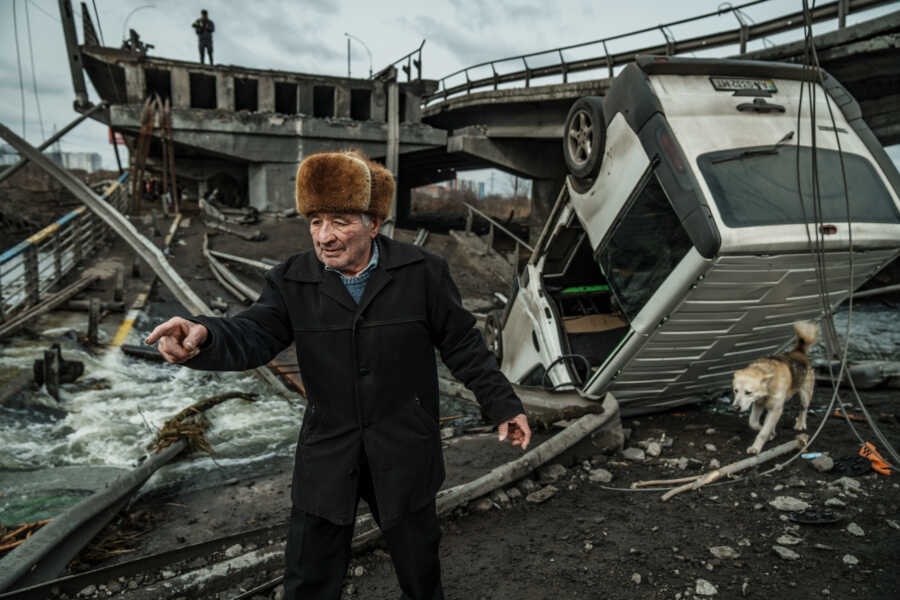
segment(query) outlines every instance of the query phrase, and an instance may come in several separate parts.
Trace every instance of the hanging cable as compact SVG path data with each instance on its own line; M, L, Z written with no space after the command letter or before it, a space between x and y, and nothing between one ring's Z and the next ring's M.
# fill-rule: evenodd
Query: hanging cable
M20 92L20 96L22 119L22 139L26 138L26 112L25 99L20 52L20 47L18 35L17 18L17 14L16 10L17 0L13 0L13 17L14 35L16 47L16 54L18 69L18 79Z
M31 71L34 95L37 109L41 135L41 139L47 139L45 133L39 97L37 88L33 49L32 36L30 25L30 15L28 7L28 0L25 0L24 4L29 48Z
M97 24L97 27L100 38L101 45L105 46L105 43L99 16L96 5L96 0L92 0L93 7Z

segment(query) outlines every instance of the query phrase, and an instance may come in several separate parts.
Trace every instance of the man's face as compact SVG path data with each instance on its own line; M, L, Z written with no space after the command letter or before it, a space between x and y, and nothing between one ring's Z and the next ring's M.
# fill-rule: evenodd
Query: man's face
M207 11L201 11L201 17L203 18L207 18L208 14Z
M371 241L377 234L380 219L371 216L368 227L363 221L362 215L357 213L322 213L309 214L310 231L317 257L325 264L349 276L354 276L365 268L370 257Z

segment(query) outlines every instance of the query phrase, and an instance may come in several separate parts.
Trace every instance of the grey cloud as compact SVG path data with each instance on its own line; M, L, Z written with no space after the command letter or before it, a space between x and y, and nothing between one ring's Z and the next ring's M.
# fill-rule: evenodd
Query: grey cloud
M445 50L458 59L462 65L469 65L520 53L517 46L504 40L482 35L464 28L448 28L431 16L419 16L408 22L408 26L419 32L432 43L442 46Z

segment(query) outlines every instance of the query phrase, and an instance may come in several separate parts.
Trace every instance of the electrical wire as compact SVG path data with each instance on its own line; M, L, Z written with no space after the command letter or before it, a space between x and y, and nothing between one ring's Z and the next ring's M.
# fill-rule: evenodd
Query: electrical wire
M13 17L14 35L16 47L16 54L18 69L18 77L20 96L22 119L22 138L26 139L26 112L24 88L22 73L22 68L20 56L20 45L18 36L17 15L16 7L17 3L17 0L13 0Z
M809 90L811 144L811 172L815 235L816 274L818 286L818 292L824 313L823 326L826 349L829 360L828 366L833 388L833 393L824 417L811 438L797 453L787 460L762 473L763 475L780 470L798 458L816 439L831 415L835 403L839 404L847 424L861 445L866 442L849 419L849 412L838 390L845 373L854 396L876 438L899 465L900 456L877 426L864 404L847 367L853 309L854 275L852 220L845 164L837 126L827 91L824 95L838 150L847 218L849 278L847 328L844 345L839 353L835 349L840 346L835 327L825 274L826 270L824 235L820 227L824 222L819 183L816 137L816 87L818 83L825 90L824 74L819 62L813 36L810 9L807 0L803 0L804 18L806 65L816 71L817 79L810 78L806 84ZM800 138L798 134L796 163L798 190L807 235L808 247L812 252L812 237L809 232L809 220L806 215L801 188L799 156ZM836 378L832 369L831 359L840 357L840 367ZM798 132L802 112L803 84L801 82L801 99L798 108ZM885 461L893 470L898 468L889 461Z
M33 0L25 0L31 3L34 7L47 16L61 24L60 19L46 10L38 4Z
M97 27L100 38L101 45L105 46L105 43L99 16L96 5L96 0L92 0L93 10L94 8L95 18L97 23Z
M37 86L36 81L36 73L34 59L32 36L30 24L30 15L28 7L28 0L25 0L24 4L26 20L28 39L32 81L34 94L38 115L42 140L48 139L45 132Z
M833 392L823 418L804 446L788 459L756 475L762 477L780 471L803 455L818 437L832 414L835 403L840 405L844 419L861 445L866 442L850 420L847 408L840 396L840 384L845 374L857 403L876 437L895 462L884 460L891 469L900 470L895 464L900 464L900 456L878 427L862 400L847 366L851 333L855 271L853 256L852 220L845 163L837 126L827 90L824 94L827 109L835 136L840 164L847 219L849 280L847 324L845 340L842 348L836 333L826 277L826 254L824 234L819 228L824 222L818 168L816 136L816 93L817 83L825 90L824 74L820 65L813 37L812 22L808 0L803 0L806 66L815 70L817 77L801 79L797 118L796 168L798 193L807 239L807 249L816 256L816 274L818 293L823 309L823 331ZM808 88L810 125L811 173L814 235L809 234L810 221L806 212L801 181L800 157L801 139L801 119L804 95L804 87ZM664 491L673 487L660 487L635 489L600 486L611 491ZM712 486L737 483L747 477L741 477L708 484ZM841 358L837 376L833 375L831 358Z

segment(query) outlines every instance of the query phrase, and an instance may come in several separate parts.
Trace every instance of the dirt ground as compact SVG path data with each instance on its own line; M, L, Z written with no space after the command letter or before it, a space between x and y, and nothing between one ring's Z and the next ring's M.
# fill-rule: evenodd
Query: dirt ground
M660 455L628 458L620 453L571 455L561 461L562 468L548 469L507 488L507 497L477 500L443 519L441 554L447 599L514 598L518 600L574 598L675 599L715 594L717 598L896 598L900 585L900 481L897 474L885 478L854 459L860 443L845 421L831 417L810 450L828 454L837 464L829 473L815 470L808 459L798 458L777 472L763 474L774 463L749 471L741 479L681 494L663 503L659 491L633 491L629 484L640 480L678 478L703 472L714 460L723 465L742 459L753 437L746 418L715 402L624 420L629 453L661 446ZM117 560L147 556L253 530L261 531L259 539L240 550L278 546L289 510L290 460L267 464L265 472L243 473L199 491L149 495L130 508L106 533L139 534L131 552ZM221 233L211 240L212 248L239 255L280 260L310 245L304 222L297 218L266 221L267 242L248 242ZM232 313L242 308L213 278L200 251L203 227L196 213L172 250L172 263L204 299L224 297ZM468 480L517 455L511 447L499 445L486 432L447 445L448 486ZM345 584L345 598L400 598L390 559L377 543L354 557ZM453 275L469 305L490 305L492 293L506 287L485 279L452 237L433 234L425 247L448 258ZM180 597L176 595L139 596L128 587L164 581L190 569L206 567L229 555L230 549L194 558L168 571L151 570L81 590L77 597ZM895 390L863 392L863 399L892 445L900 447L900 411ZM231 598L281 574L277 559L239 573L228 589L190 593L193 598ZM833 523L803 524L794 522L795 513L780 510L769 504L782 496L805 502L821 516L834 517ZM810 422L812 432L820 424L831 393L829 387L818 387ZM767 448L791 439L795 402L782 418L778 436ZM153 313L161 320L173 306L167 290L157 290ZM527 501L525 495L551 484L557 491L543 503ZM230 265L248 284L262 286L262 278L250 268ZM854 422L861 437L880 445L866 424ZM115 560L87 560L80 568L102 568ZM280 598L278 587L252 597ZM398 237L409 241L415 232L401 230ZM128 254L117 243L108 254ZM536 444L556 432L541 432ZM149 221L138 228L150 233ZM65 592L53 597L76 597Z
M636 462L617 456L596 456L586 465L574 464L554 485L559 493L540 505L517 499L508 507L462 511L445 521L441 552L447 598L515 598L525 600L568 598L670 599L698 596L698 579L714 585L718 598L897 598L900 582L897 566L900 555L900 485L895 474L889 478L869 470L845 484L837 473L820 473L801 457L778 472L763 476L769 464L732 483L714 485L699 492L689 491L662 503L660 491L633 491L629 484L643 480L677 478L703 471L714 458L723 464L741 459L753 438L744 417L722 410L714 404L667 413L624 420L631 433L627 446L633 447L650 440L671 439L673 444L658 457ZM365 574L348 578L349 598L395 598L400 596L389 559L378 551L357 558ZM855 456L859 444L844 421L831 417L811 450L827 453L836 460ZM869 410L882 417L878 424L895 446L900 440L896 392L869 392L864 397ZM791 513L778 510L769 503L782 495L802 500L821 513L830 510L839 521L829 524L795 524ZM785 413L779 435L767 447L791 440L794 410ZM611 483L591 482L589 472L599 466L613 475ZM830 400L830 390L819 388L813 407L822 408ZM727 545L733 558L717 558L710 549ZM776 545L794 551L795 557L785 559L775 552ZM683 470L669 461L685 457L689 465ZM873 439L867 427L856 424L864 439ZM823 414L813 415L811 425L817 427Z

